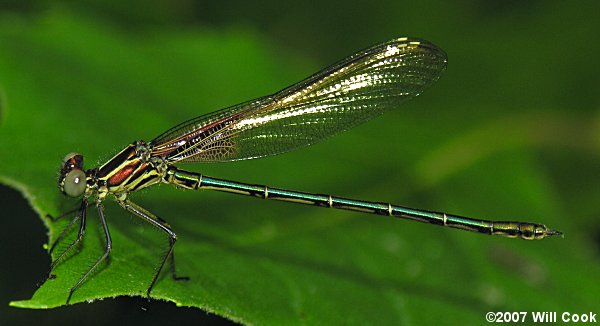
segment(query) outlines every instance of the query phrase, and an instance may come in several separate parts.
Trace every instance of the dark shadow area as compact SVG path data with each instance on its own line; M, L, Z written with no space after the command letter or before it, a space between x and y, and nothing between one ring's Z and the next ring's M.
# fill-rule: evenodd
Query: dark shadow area
M0 205L4 222L1 235L0 258L4 267L1 271L2 287L0 306L0 314L3 325L30 325L42 322L46 325L169 325L193 324L230 325L236 324L230 321L194 308L180 308L169 302L147 301L142 298L129 298L125 297L95 302L91 304L80 304L48 310L33 310L8 307L9 301L26 299L32 296L36 289L36 283L46 271L51 260L42 247L47 240L45 227L20 194L5 186L0 186ZM95 210L91 210L91 218L95 218Z

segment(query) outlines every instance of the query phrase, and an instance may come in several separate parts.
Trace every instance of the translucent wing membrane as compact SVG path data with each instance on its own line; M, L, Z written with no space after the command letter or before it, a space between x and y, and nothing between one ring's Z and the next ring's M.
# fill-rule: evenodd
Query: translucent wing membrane
M438 78L445 69L447 58L445 53L433 44L423 40L403 38L379 44L355 54L331 66L296 84L271 95L195 118L178 125L151 141L152 154L166 158L169 162L212 162L248 159L277 154L313 144L338 132L352 128L397 106L401 103L418 95Z

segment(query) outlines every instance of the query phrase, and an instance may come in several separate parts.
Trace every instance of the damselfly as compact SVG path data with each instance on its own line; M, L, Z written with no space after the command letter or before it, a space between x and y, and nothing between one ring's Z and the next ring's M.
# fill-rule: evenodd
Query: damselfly
M42 283L52 276L53 269L82 239L86 225L87 209L91 203L96 206L106 240L105 252L71 288L67 299L68 303L76 289L82 284L94 269L108 257L112 244L102 203L110 194L121 207L167 234L169 238L169 247L157 268L147 290L148 298L166 262L170 259L173 279L182 279L176 275L173 249L177 238L170 226L160 218L131 201L127 196L132 192L160 183L171 184L184 189L210 189L267 199L402 218L486 234L527 239L539 239L562 234L538 223L482 220L382 203L281 189L214 178L176 168L177 163L200 162L221 162L256 158L278 154L313 144L339 132L349 129L381 114L418 95L439 78L446 67L447 56L441 49L424 40L401 38L376 45L353 55L279 92L186 121L168 130L149 142L135 141L99 168L83 170L83 155L72 153L65 157L59 179L59 187L66 196L83 198L71 222L57 238L49 250L51 254L73 224L80 222L78 236L53 262Z

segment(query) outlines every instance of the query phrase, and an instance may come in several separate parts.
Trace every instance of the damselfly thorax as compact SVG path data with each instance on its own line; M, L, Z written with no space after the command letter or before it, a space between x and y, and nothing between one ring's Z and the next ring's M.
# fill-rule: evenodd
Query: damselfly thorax
M129 193L164 181L168 165L163 157L151 156L149 146L143 141L136 141L128 146L99 168L88 170L83 173L83 155L76 153L71 153L65 157L59 180L59 186L63 192L70 196L79 196L82 191L85 197L90 197L95 195L98 202L102 201L110 194L115 196L117 200L125 200Z

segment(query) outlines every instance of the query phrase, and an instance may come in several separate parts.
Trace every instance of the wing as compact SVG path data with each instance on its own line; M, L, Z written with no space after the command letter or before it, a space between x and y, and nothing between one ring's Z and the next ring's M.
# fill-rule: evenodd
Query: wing
M347 130L381 114L418 95L439 78L446 66L447 60L446 54L436 46L424 40L402 38L379 44L359 52L323 70L300 82L274 94L195 118L177 125L151 141L152 154L163 157L172 163L185 162L216 162L249 159L278 154L312 144L342 131Z

